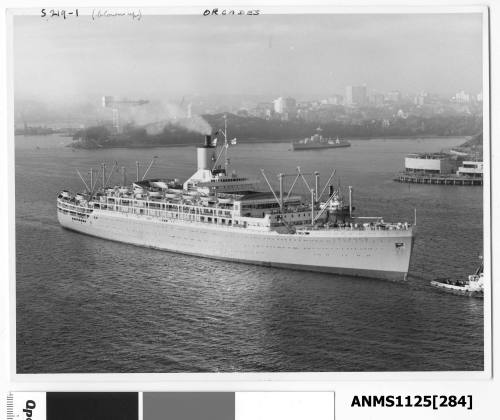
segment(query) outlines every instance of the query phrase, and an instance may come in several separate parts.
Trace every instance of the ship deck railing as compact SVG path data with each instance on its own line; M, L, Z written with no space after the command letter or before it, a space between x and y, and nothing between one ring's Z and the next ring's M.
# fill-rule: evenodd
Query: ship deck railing
M97 209L104 211L116 212L117 211L124 214L132 214L150 216L161 219L165 219L189 221L196 221L204 223L213 223L215 218L223 225L237 227L247 227L244 223L235 223L235 219L240 215L234 215L229 211L219 209L221 213L207 213L196 211L195 207L199 209L201 207L195 206L184 206L180 205L179 207L192 207L188 211L159 209L129 205L109 204L103 207L103 203L93 203L101 205ZM374 223L327 224L319 226L304 225L303 222L295 224L288 222L286 224L279 222L277 223L271 223L270 228L274 228L284 226L294 226L297 232L307 232L317 230L365 231L368 230L376 231L389 230L408 230L413 226L408 223ZM65 213L69 213L87 217L95 209L90 204L84 205L79 204L73 200L60 198L58 201L58 208Z
M163 209L143 206L125 205L114 203L88 202L85 204L80 204L73 199L58 198L58 207L62 212L87 216L95 210L114 212L118 212L122 214L131 214L149 216L165 221L170 220L179 220L191 222L214 223L221 225L240 227L239 221L236 221L232 212L225 209L213 208L212 211L199 211L203 207L188 205L184 205L174 206L178 208Z
M414 226L408 223L392 224L386 223L388 224L375 225L371 226L357 225L333 226L335 225L324 225L320 227L306 226L297 229L297 231L302 231L307 232L319 230L329 230L352 231L376 231L399 230L409 230Z

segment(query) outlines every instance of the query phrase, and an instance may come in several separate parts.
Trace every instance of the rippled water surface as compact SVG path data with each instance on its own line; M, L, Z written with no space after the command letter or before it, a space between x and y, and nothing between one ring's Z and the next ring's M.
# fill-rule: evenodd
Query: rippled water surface
M148 174L153 177L176 177L182 180L191 175L196 164L194 147L76 151L64 146L68 139L56 137L16 137L17 372L22 373L92 372L246 372L483 370L483 300L441 293L428 285L434 277L464 278L474 270L482 250L482 188L399 184L392 180L394 173L401 169L407 152L434 151L462 143L464 139L387 140L353 141L351 149L291 152L285 143L251 145L239 144L232 149L231 162L244 175L258 177L260 167L271 177L279 172L293 172L299 164L304 171L320 170L324 182L334 167L343 185L353 185L357 215L384 216L385 220L411 221L417 207L418 234L408 281L397 283L229 263L136 247L86 236L62 229L56 220L56 196L60 189L80 190L81 183L74 169L98 168L101 161L123 165L134 175L136 159L144 169L153 155L158 156L158 163Z

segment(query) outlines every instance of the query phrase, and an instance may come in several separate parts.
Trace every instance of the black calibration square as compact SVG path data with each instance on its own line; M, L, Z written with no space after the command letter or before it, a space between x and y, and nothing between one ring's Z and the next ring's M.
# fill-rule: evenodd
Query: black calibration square
M138 393L133 392L47 392L47 420L138 420Z

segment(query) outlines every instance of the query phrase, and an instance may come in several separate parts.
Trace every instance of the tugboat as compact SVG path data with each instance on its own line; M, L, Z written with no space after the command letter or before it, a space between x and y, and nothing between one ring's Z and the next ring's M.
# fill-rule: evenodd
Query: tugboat
M431 286L435 287L447 292L462 295L483 298L484 283L483 264L482 262L481 264L476 270L474 274L469 275L466 280L438 279L430 282Z

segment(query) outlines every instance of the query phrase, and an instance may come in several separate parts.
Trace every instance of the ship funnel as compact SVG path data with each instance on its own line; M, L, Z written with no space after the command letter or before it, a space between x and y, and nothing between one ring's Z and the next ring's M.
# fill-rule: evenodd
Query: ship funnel
M205 135L205 141L204 145L197 148L197 170L204 170L211 169L215 160L215 148L213 144L211 135Z
M334 188L333 185L330 185L329 188L329 194L330 198L332 196L334 192Z

